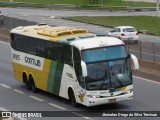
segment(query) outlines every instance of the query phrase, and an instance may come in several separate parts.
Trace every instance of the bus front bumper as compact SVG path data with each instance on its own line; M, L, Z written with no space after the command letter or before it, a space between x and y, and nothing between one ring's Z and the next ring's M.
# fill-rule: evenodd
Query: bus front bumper
M130 92L132 93L117 96L102 98L87 98L87 102L88 101L86 106L93 106L106 104L115 103L120 101L131 100L133 99L133 92Z

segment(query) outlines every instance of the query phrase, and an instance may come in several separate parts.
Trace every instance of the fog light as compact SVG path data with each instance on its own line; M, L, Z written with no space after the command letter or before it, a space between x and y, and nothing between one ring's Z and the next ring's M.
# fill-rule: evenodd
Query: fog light
M129 89L131 90L128 90L123 93L128 94L134 91L133 90L133 89Z
M101 96L97 95L87 95L87 97L92 98L99 98Z

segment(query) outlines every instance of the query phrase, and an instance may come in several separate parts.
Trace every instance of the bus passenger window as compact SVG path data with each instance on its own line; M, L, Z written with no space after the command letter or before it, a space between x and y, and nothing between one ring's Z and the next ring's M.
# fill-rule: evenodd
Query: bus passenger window
M28 53L34 55L36 55L36 46L35 48L36 44L36 40L33 38L27 38L28 44Z
M36 55L40 57L45 57L44 43L44 40L38 40L38 42L36 44Z

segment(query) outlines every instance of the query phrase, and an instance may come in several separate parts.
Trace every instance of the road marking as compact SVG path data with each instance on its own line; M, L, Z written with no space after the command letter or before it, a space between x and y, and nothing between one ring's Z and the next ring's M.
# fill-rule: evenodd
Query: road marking
M17 117L17 119L12 119L15 120L28 120L26 119L21 117Z
M0 107L0 111L9 111L7 109Z
M52 103L47 103L50 105L54 107L58 108L62 110L66 110L66 108L62 107Z
M88 120L92 120L92 119L83 115L76 112L70 112L73 114L83 118Z
M28 14L24 14L23 16L28 16Z
M0 84L2 86L6 88L11 88L11 87L4 84Z
M37 97L30 95L32 96L28 96L34 99L42 102L43 100L44 102L44 100Z
M14 91L20 93L20 94L24 94L25 93L17 89L14 89Z
M50 18L54 18L56 16L50 16Z
M147 78L143 78L136 76L132 76L135 78L139 79L150 82L158 84L160 84L160 82L157 82L153 80L145 79Z
M9 45L11 43L0 41L0 43L6 44Z

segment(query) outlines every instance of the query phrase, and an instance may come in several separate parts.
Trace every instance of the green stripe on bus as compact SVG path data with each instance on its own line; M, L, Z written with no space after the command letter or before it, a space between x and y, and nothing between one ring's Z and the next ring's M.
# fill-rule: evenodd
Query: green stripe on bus
M63 70L64 66L64 63L62 63L58 62L57 65L55 74L54 78L53 91L52 92L57 95L59 95L61 83L62 75Z
M48 80L47 91L51 93L52 93L53 90L54 78L56 70L57 62L53 61L52 60L50 67L49 75Z

